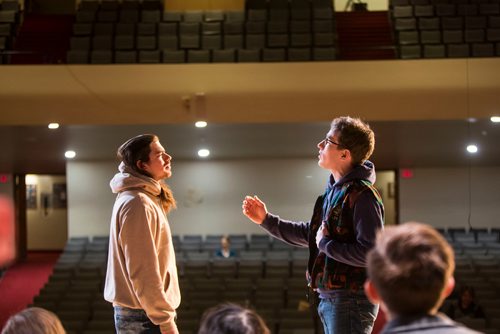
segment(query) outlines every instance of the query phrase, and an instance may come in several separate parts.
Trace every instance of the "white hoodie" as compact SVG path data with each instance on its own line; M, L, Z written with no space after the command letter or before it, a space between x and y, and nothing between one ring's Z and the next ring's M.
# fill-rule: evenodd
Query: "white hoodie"
M122 163L119 168L120 172L115 175L110 183L113 193L118 193L113 210L110 229L110 241L107 270L104 292L104 298L115 305L136 309L143 309L153 323L160 326L163 333L179 333L175 323L176 309L181 301L177 272L175 254L173 246L170 228L163 207L163 195L161 183L151 178L136 173Z

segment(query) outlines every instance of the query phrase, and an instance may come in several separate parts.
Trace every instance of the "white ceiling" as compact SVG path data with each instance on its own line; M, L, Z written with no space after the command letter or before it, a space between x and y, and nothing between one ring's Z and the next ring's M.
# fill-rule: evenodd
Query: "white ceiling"
M65 163L64 152L69 149L76 151L78 161L112 161L116 156L116 148L127 139L141 133L153 133L158 134L163 145L174 160L197 160L197 150L202 147L210 148L211 154L208 159L261 159L306 158L317 159L317 144L329 130L329 122L309 123L235 124L210 124L207 128L199 129L190 124L149 125L105 126L104 125L64 126L56 130L50 130L45 126L0 126L0 141L5 144L0 159L0 172L52 174L65 173ZM474 165L500 165L500 124L495 124L487 120L480 120L474 123L463 121L374 121L370 123L376 134L376 148L372 159L379 169L392 169L414 167L466 166L470 163ZM468 142L475 142L479 147L479 151L474 157L466 152L465 148Z

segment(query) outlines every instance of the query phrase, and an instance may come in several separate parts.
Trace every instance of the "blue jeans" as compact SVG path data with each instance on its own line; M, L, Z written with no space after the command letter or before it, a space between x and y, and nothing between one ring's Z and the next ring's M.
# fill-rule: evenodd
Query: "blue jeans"
M378 311L378 305L370 302L367 298L362 290L358 292L340 291L334 297L321 299L318 308L318 313L323 325L325 334L367 334L371 333Z
M114 306L114 317L115 323L116 333L121 334L133 334L137 333L146 334L161 334L160 327L157 325L153 324L146 314L144 310L140 309L132 309L124 307L118 306Z

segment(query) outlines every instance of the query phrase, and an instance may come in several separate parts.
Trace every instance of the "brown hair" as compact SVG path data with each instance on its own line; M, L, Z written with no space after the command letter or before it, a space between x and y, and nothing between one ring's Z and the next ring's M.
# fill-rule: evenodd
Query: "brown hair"
M144 170L137 167L137 161L148 162L150 158L149 157L151 150L150 144L160 140L157 136L153 134L142 134L132 138L128 140L119 147L117 154L117 156L124 164L138 173L150 177L152 176Z
M50 311L37 307L32 307L21 311L19 313L15 314L9 318L1 333L2 334L65 334L66 332L57 315Z
M147 162L150 160L149 155L151 151L151 143L159 141L159 136L152 134L141 134L128 140L120 146L117 152L117 157L127 166L139 174L151 177L151 175L146 171L137 166L137 161ZM172 209L176 208L176 201L170 188L165 183L161 183L164 196L164 200L166 212L168 212Z
M347 149L350 151L352 158L352 162L354 165L361 164L371 156L374 150L375 144L375 138L374 133L369 126L358 118L352 118L348 116L340 117L333 120L331 124L331 129L337 136L339 147L339 149Z
M198 334L270 334L270 331L264 321L255 311L233 303L224 303L215 306L205 311L202 316Z
M393 314L409 316L428 313L442 304L443 298L442 294L450 277L452 276L454 268L454 259L453 250L443 237L434 228L421 223L411 222L400 225L388 227L377 234L376 245L367 255L367 270L369 279L375 287L384 303Z

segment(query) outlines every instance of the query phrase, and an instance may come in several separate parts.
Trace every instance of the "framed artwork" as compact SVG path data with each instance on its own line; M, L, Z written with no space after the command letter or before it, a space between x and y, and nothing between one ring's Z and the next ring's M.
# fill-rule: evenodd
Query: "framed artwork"
M51 207L51 194L49 193L41 192L41 206L43 210L44 215L47 216Z
M67 197L66 184L64 183L55 183L53 184L52 199L52 207L55 209L63 209L67 207Z
M37 209L37 185L35 184L27 184L26 187L26 205L27 209Z
M395 198L396 196L396 192L395 183L393 182L389 182L388 185L388 197L391 198Z

